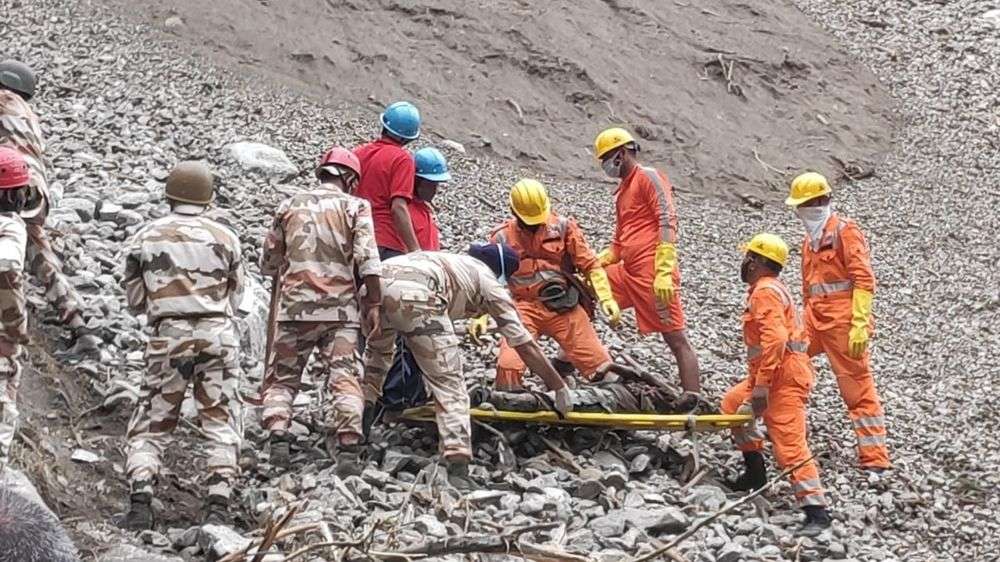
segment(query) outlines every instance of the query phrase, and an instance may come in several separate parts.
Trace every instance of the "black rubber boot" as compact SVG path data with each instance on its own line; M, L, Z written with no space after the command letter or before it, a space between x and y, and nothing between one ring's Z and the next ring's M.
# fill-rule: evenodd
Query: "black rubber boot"
M122 527L130 531L137 532L153 529L153 514L151 505L152 495L145 493L133 493L130 497L130 507L122 523Z
M270 464L276 468L283 469L288 469L290 465L290 452L291 436L284 432L276 432L271 434L269 441L270 445Z
M228 510L229 503L229 498L217 495L209 495L204 504L203 509L203 524L208 525L222 525L227 526L231 524L232 519Z
M806 506L802 509L805 512L806 518L803 524L797 533L802 536L815 537L831 526L832 520L828 510L825 506Z
M766 467L763 455L760 451L743 452L745 467L744 473L737 479L729 483L731 488L736 491L756 491L763 487L767 482Z
M476 489L477 485L469 476L468 461L449 461L447 467L447 476L450 484L460 491L466 492Z

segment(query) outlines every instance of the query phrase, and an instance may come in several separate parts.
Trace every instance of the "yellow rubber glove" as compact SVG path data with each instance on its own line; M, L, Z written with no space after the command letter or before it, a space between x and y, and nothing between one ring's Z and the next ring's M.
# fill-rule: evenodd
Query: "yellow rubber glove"
M610 247L602 251L597 254L597 258L601 267L604 267L620 261L620 257L614 254Z
M675 298L676 292L673 281L673 273L676 267L677 260L676 251L674 244L667 242L661 242L657 248L655 256L655 275L653 285L654 294L659 301L665 305L667 305Z
M848 352L850 356L857 359L862 357L867 349L869 341L869 334L868 327L870 320L873 294L867 290L854 288L852 296L852 326L849 333Z
M485 314L469 321L467 328L468 334L474 343L478 345L482 343L480 338L487 333L488 329L489 315Z
M590 271L588 277L596 295L602 311L605 315L612 326L616 326L620 323L621 317L621 311L619 306L613 296L607 274L602 267L597 267Z

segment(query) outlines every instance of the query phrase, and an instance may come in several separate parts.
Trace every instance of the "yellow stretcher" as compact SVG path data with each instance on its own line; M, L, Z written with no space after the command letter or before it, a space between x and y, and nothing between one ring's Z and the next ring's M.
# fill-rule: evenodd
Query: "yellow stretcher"
M752 416L746 415L631 414L572 412L561 418L554 411L525 412L490 410L474 408L470 410L471 418L485 422L536 423L558 425L599 427L610 429L640 430L691 431L702 432L724 430L745 425L751 422ZM435 413L432 405L419 406L402 411L402 418L414 421L435 422Z

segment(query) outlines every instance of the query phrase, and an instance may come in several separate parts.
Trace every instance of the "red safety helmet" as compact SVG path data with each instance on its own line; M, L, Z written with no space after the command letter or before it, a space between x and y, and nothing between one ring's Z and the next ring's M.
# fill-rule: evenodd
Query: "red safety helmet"
M330 149L322 156L317 167L317 172L322 169L334 166L345 167L351 170L360 180L361 174L361 164L358 158L349 150L338 146ZM339 170L334 174L339 176Z
M25 159L17 150L7 147L0 147L0 189L12 189L24 187L29 184L30 178L29 168Z

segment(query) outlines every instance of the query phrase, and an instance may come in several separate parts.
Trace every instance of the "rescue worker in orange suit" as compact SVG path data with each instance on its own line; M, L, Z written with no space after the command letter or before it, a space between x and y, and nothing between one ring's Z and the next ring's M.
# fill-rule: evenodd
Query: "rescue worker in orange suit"
M615 301L624 309L634 308L639 332L643 334L660 333L675 357L684 394L679 399L678 408L693 409L701 403L699 367L697 357L686 336L686 321L680 298L681 285L677 254L677 218L673 200L673 189L665 173L642 165L637 160L639 145L628 131L620 128L610 128L600 133L595 140L595 154L607 176L620 180L615 193L616 227L610 247L597 255L601 265L606 269Z
M800 533L814 537L830 525L831 521L817 466L807 445L806 408L814 381L814 373L807 354L806 330L797 307L785 285L777 277L787 262L789 248L780 237L762 232L745 245L740 274L742 281L749 285L746 307L742 319L749 370L747 378L730 388L723 398L721 409L724 414L752 414L756 418L762 417L779 467L783 469L804 463L790 473L794 495L807 516ZM745 473L731 485L734 489L745 491L760 489L767 481L762 438L755 425L733 429L733 440L744 455Z
M491 237L491 243L502 242L514 248L521 257L518 269L508 277L507 283L523 323L536 340L541 334L550 337L558 343L569 362L588 380L611 365L610 355L597 336L590 315L581 302L583 289L574 277L577 270L588 278L602 310L613 326L620 322L620 310L612 295L607 275L584 238L582 231L574 220L559 215L551 210L551 202L543 185L534 179L522 179L513 186L509 199L513 217L494 230ZM503 339L498 359L495 389L503 391L521 390L525 367L516 350ZM476 340L486 331L485 315L469 323L470 335Z
M869 340L873 332L872 303L876 282L872 268L868 243L856 222L832 212L830 201L831 188L826 178L820 174L809 172L794 178L786 203L793 207L805 226L806 234L802 248L802 268L806 323L810 341L809 355L826 354L837 381L840 393L848 409L857 438L859 463L863 469L880 472L890 467L884 414L870 365Z

